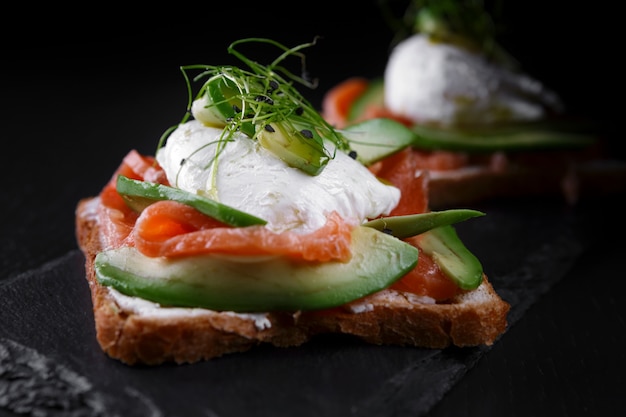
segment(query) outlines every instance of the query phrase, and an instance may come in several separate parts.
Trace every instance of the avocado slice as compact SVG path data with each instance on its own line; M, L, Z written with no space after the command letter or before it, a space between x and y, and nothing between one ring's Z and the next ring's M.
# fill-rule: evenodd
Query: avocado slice
M348 141L352 150L356 151L357 159L366 166L368 166L393 154L413 144L415 140L415 134L409 129L401 123L392 119L384 118L374 118L350 125L340 131Z
M133 247L123 247L98 253L95 260L95 273L100 284L112 287L129 296L136 296L167 306L198 307L221 311L250 312L312 310L336 307L386 288L416 266L418 259L418 249L394 237L366 227L356 227L352 233L352 258L347 262L308 262L291 260L285 257L246 257L202 256L190 258L173 259L145 257Z
M266 124L257 134L259 144L273 153L290 166L297 168L310 175L315 176L322 172L330 159L325 150L321 139L315 137L315 133L310 130L297 130L294 124L284 121Z
M468 128L463 130L451 128L445 128L422 125L414 125L409 129L415 134L413 146L423 149L441 149L455 151L480 152L492 152L501 150L514 151L542 149L581 148L589 146L596 141L596 135L576 129L575 123L552 124L545 122L528 122L524 123L512 123L479 128Z
M127 177L119 175L116 182L116 187L117 191L129 206L135 211L140 212L146 207L156 201L163 200L173 200L188 205L205 214L228 225L238 227L242 227L254 225L263 225L268 222L250 214L241 211L208 198L179 189L161 184L131 179Z
M350 107L347 118L349 122L359 120L369 106L374 106L382 108L384 107L384 84L382 78L377 78L370 81L366 90L358 97L354 101Z
M466 209L448 209L450 210L437 211L408 215L384 217L369 221L363 224L363 226L375 228L380 231L385 231L392 235L402 239L418 235L437 227L454 224L471 218L485 215L485 213L476 210Z
M243 119L246 115L241 115L244 105L239 88L235 82L223 74L211 78L204 86L201 95L196 99L203 104L203 108L198 114L200 120L211 125L224 126L239 115ZM248 121L241 123L239 127L242 132L250 137L254 136L255 132L254 124Z
M553 121L540 120L540 121L505 123L481 127L447 128L422 124L416 124L409 128L403 125L394 130L394 134L405 137L409 134L400 132L404 129L412 131L413 139L409 144L422 149L432 150L439 149L454 151L491 152L502 150L514 151L540 149L580 148L592 145L596 141L597 133L585 122L566 120L557 122ZM359 122L368 106L384 107L384 86L383 79L378 78L371 81L367 89L358 97L353 102L349 110L347 119L349 123Z
M483 270L482 265L476 256L469 251L457 234L455 229L451 225L447 225L432 229L422 234L419 245L423 252L431 256L446 275L450 278L462 289L467 290L471 290L476 288L481 284L483 276Z

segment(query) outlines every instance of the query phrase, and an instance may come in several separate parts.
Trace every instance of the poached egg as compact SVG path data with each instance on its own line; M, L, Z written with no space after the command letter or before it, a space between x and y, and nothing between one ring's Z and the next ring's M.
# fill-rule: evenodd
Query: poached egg
M342 151L332 149L333 144L327 143L327 147L334 156L320 174L312 176L296 168L290 166L254 140L239 131L228 137L224 129L206 125L197 120L191 120L178 126L168 138L167 142L156 154L157 160L164 170L171 185L192 193L196 193L266 220L268 228L275 232L293 231L299 233L309 233L323 226L331 212L335 211L347 221L357 225L373 218L388 214L400 201L400 189L383 183L363 165Z
M445 127L466 124L489 124L499 122L532 121L545 117L548 108L558 112L562 110L560 98L537 80L521 72L516 72L491 62L483 55L452 44L434 41L427 34L415 34L401 42L394 48L388 60L384 75L385 90L384 95L385 105L393 112L408 118L416 123L434 123Z

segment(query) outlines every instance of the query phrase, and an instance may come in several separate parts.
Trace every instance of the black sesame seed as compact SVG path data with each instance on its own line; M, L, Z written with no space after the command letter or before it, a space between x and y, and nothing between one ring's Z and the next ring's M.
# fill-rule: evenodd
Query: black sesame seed
M382 232L386 234L391 235L393 234L392 231L393 230L388 228L384 228L383 227Z
M313 138L313 134L311 130L308 129L304 129L299 132L303 135L303 136L310 139Z
M259 95L255 97L255 100L258 102L264 102L268 104L273 105L274 104L273 100L269 97L264 95Z
M269 132L275 132L275 129L270 125L268 124L264 126L264 129Z
M357 152L353 150L351 150L348 155L353 159L356 159L357 157Z

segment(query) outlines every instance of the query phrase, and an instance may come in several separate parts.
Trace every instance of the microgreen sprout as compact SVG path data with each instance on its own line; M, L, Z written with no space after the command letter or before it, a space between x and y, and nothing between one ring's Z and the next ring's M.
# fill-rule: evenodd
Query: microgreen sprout
M378 0L383 16L395 34L391 46L395 46L404 39L416 33L422 33L430 36L432 40L449 43L482 53L489 59L512 68L519 66L518 62L503 48L497 40L504 28L496 20L502 12L504 4L503 0L497 0L488 2L484 0L409 0L403 13L399 18L390 0Z
M187 111L179 124L187 122L192 115L207 125L223 128L226 134L221 136L227 141L231 140L236 132L241 132L253 140L258 140L260 135L265 135L264 140L259 142L264 146L268 143L266 126L282 126L281 132L288 132L288 136L297 135L298 142L302 142L301 136L306 139L305 145L299 144L296 157L299 161L293 165L315 176L334 155L335 150L349 151L349 144L346 138L332 127L299 92L295 86L297 84L310 88L316 88L317 84L306 77L305 54L301 51L316 44L316 40L290 48L270 39L262 38L247 38L229 44L228 52L247 65L248 69L231 66L193 65L180 67L187 85L188 95ZM254 42L268 44L277 48L282 52L268 65L262 65L248 58L237 49L240 45ZM300 58L302 76L297 75L287 69L283 62L290 57ZM166 131L160 139L157 151L164 145L168 137L177 126ZM284 148L290 148L291 139L287 137L279 140ZM198 92L194 95L191 83L204 82ZM290 157L283 152L279 152L281 158L290 164ZM330 151L325 146L326 140L335 144ZM309 158L311 154L318 160L301 162L303 158ZM322 164L314 169L306 170L309 165ZM201 71L191 79L191 71ZM267 149L276 149L275 145Z

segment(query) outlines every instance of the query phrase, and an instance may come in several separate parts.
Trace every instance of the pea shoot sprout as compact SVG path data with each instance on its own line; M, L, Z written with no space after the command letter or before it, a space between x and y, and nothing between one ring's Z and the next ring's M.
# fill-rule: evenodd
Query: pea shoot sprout
M186 82L189 98L186 112L180 124L187 122L191 116L208 126L223 127L224 133L220 139L224 146L234 138L235 132L240 132L274 153L287 163L312 175L317 175L334 156L335 150L349 151L349 141L330 125L298 91L295 85L299 84L313 89L317 86L306 77L294 74L284 66L284 61L291 56L300 58L302 74L306 74L304 49L315 45L316 40L290 48L270 39L262 38L246 38L230 44L227 51L248 66L249 70L233 66L193 65L180 67ZM249 59L237 49L241 44L253 42L269 44L282 51L267 67ZM164 146L168 137L179 125L167 129L160 139L157 150ZM197 94L193 93L192 82L204 81ZM334 144L331 150L327 149L327 140ZM201 71L191 79L191 71Z

